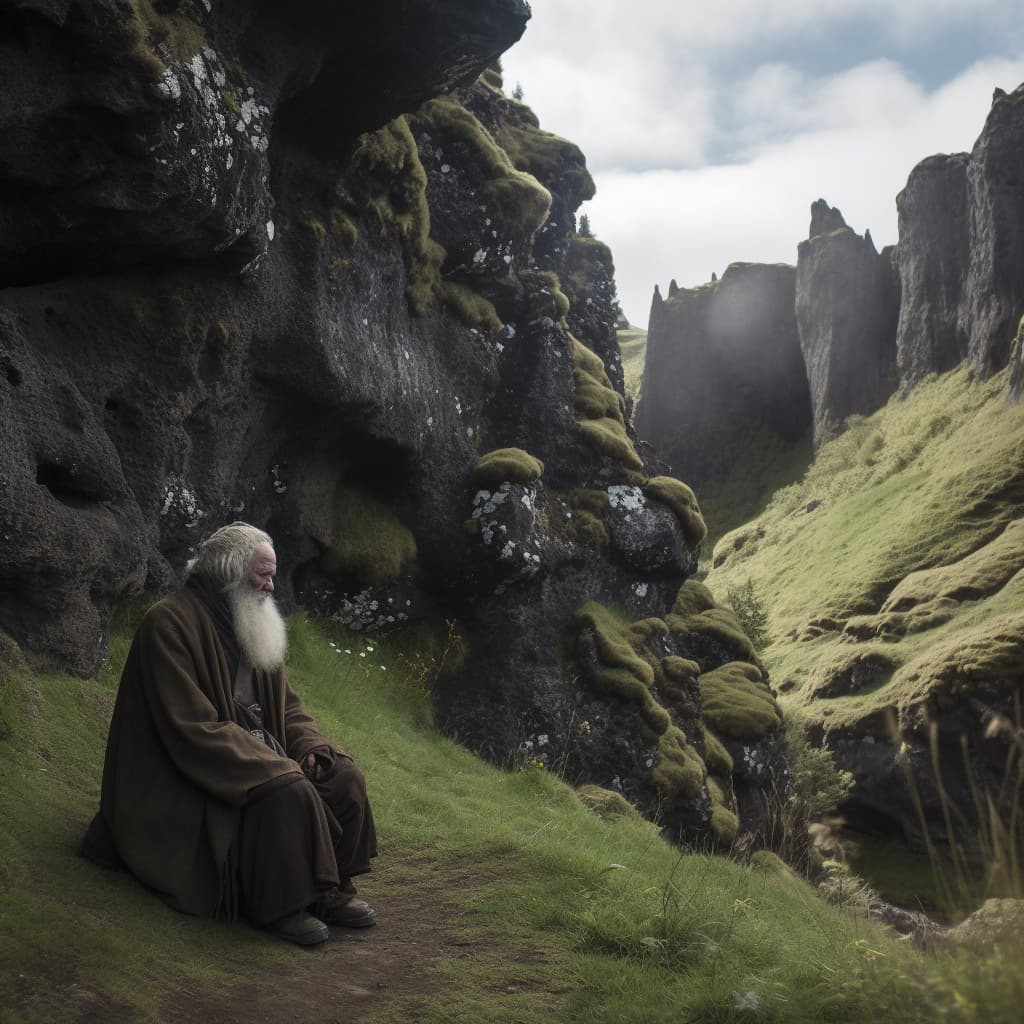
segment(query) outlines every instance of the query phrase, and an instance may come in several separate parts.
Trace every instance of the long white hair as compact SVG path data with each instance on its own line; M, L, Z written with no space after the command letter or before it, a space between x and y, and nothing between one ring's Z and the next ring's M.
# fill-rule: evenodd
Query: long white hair
M197 555L186 563L186 577L194 572L201 572L210 577L226 589L236 585L246 579L248 569L257 548L261 544L266 544L273 548L273 541L268 534L245 522L236 521L219 529L199 544Z

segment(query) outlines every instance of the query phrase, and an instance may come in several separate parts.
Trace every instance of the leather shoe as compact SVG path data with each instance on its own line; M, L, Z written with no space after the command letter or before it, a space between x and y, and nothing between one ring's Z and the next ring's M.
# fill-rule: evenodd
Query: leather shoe
M343 927L359 928L372 926L376 924L376 913L364 900L354 897L346 898L345 894L336 894L322 912L323 920L329 925Z
M319 944L328 940L329 934L327 927L322 920L304 911L300 911L286 916L271 924L268 929L276 936L301 946L306 946Z

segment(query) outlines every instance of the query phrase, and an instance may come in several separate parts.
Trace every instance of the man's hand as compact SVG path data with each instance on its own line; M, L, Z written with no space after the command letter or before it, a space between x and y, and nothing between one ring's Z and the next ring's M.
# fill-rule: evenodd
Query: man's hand
M321 768L317 760L315 753L311 752L306 757L301 764L301 768L308 779L315 782L320 778Z

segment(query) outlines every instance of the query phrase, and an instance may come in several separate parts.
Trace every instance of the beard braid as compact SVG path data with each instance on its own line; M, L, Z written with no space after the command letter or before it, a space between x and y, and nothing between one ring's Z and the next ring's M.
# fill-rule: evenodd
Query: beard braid
M239 586L228 593L235 633L241 650L255 669L271 671L283 665L287 647L287 627L271 595L257 590L244 580Z

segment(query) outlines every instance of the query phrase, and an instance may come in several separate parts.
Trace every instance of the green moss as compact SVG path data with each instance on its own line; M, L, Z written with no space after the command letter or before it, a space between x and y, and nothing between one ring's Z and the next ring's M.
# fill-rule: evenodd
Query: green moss
M628 639L628 625L621 622L605 607L590 600L574 614L574 624L581 634L585 632L592 637L600 665L592 682L599 691L639 703L644 721L656 735L662 735L671 725L670 715L654 698L649 689L655 681L655 672L651 665L638 654Z
M707 530L694 493L690 487L678 479L666 476L658 476L648 480L643 489L646 494L662 502L672 509L681 526L688 545L695 548L706 536Z
M513 230L521 236L529 236L542 225L550 209L551 195L534 177L516 169L503 149L498 145L478 119L453 96L435 98L420 108L415 116L417 121L436 138L444 138L464 147L468 152L474 169L483 179L478 192L479 201L487 207L492 217L497 217L504 228Z
M578 489L560 494L571 510L570 518L562 525L566 532L580 543L604 547L610 543L610 535L602 517L609 506L607 491L602 490Z
M646 352L647 331L629 328L616 331L621 356L624 379L624 389L627 399L631 400L635 408L640 399Z
M494 333L500 331L503 325L493 303L466 285L451 281L441 281L439 288L441 300L447 308L451 309L467 327Z
M739 827L739 821L736 814L725 802L724 795L713 779L708 782L709 792L712 798L712 804L710 824L711 832L718 846L728 848L734 843Z
M192 0L178 4L171 12L158 12L152 0L127 0L127 10L121 12L118 19L111 18L106 26L107 43L154 80L161 78L167 66L159 54L161 50L166 50L177 60L186 61L201 50L206 43L204 23L205 12Z
M327 239L327 230L323 222L313 217L310 217L302 221L303 226L311 233L318 243L322 244Z
M579 787L576 792L579 799L586 807L604 821L613 822L624 818L633 819L640 819L640 815L636 808L618 792L600 787L596 785L588 784Z
M882 611L906 611L920 604L933 601L939 598L949 598L956 601L975 600L989 595L999 590L1024 568L1024 518L1008 524L998 537L971 554L953 563L912 573L899 583L883 604Z
M718 738L708 729L704 727L703 734L705 743L704 758L709 774L726 779L731 778L734 764L731 756Z
M493 487L505 481L526 485L539 479L544 469L543 463L522 449L512 447L494 450L482 456L469 475L469 483L473 486Z
M730 662L699 678L705 724L717 734L738 740L755 741L778 729L782 722L781 713L758 667L744 662Z
M548 316L556 322L563 324L571 306L569 300L562 290L558 275L551 271L531 270L524 270L519 273L520 282L529 290L531 298L531 315L537 317ZM549 301L544 301L545 296Z
M342 249L350 251L354 248L358 239L358 227L345 211L338 207L331 207L329 215L329 226L331 235Z
M230 116L230 120L236 124L241 115L241 111L237 95L233 89L225 88L221 94L226 108Z
M399 520L387 505L359 487L344 485L338 488L335 500L335 513L339 536L332 547L324 552L323 561L328 572L341 572L355 577L364 584L379 585L416 571L417 546L413 535Z
M998 692L1004 701L1019 688L1024 674L1024 612L1016 612L959 632L954 637L933 644L894 673L887 696L898 706L902 725L917 729L923 729L935 705L941 708L965 701L982 693L990 698Z
M538 120L529 107L521 103L509 103L506 109L507 115L496 131L496 141L508 155L513 165L563 194L569 192L581 201L589 200L595 193L594 183L586 167L582 152L575 144L538 128Z
M717 604L706 586L697 581L689 580L680 588L672 612L665 618L674 633L697 633L709 636L736 654L738 659L755 663L759 661L755 648L744 632L738 618L731 609Z
M637 454L625 428L623 399L613 388L599 356L570 335L572 350L576 396L576 415L581 435L588 444L600 453L620 463L628 469L638 471L643 469L643 463Z
M705 778L705 766L699 755L687 741L683 733L673 725L660 736L652 776L661 794L667 798L691 800L700 796L703 790Z
M435 308L441 282L440 271L445 255L443 248L430 238L430 214L426 196L427 178L407 118L403 115L378 130L362 135L350 159L351 168L367 183L367 209L375 215L383 237L395 231L401 243L407 274L406 295L411 311L416 315L426 315Z

